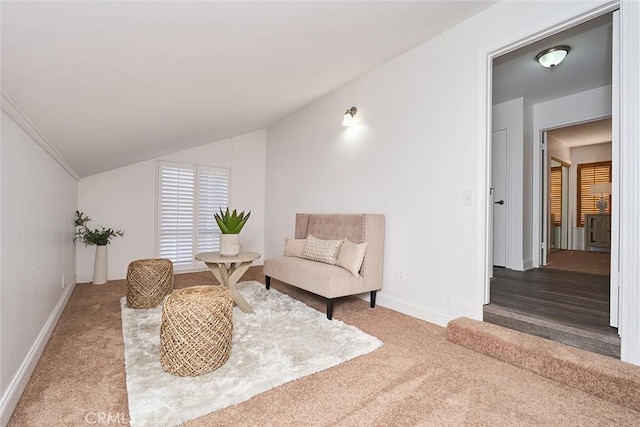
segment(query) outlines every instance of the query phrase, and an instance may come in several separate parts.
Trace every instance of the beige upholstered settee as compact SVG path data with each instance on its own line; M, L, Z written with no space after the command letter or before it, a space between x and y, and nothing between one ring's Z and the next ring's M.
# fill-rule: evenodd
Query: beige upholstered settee
M327 318L331 320L333 312L333 302L335 298L370 292L370 306L375 308L376 292L382 288L385 223L384 216L379 214L296 214L295 239L308 239L310 235L320 239L348 239L347 245L356 246L351 243L367 243L363 261L359 270L351 271L338 265L332 265L295 256L283 256L264 260L264 274L266 278L266 288L270 289L270 280L273 278L321 296L327 299ZM306 245L306 241L297 240Z

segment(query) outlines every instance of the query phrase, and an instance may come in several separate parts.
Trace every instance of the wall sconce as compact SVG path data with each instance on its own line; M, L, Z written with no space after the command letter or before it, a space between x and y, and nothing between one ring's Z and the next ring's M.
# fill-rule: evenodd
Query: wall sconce
M355 116L357 112L357 108L354 106L349 109L348 108L344 114L344 117L342 122L342 126L353 126L355 123L354 116Z
M543 67L548 68L552 68L556 66L562 62L571 50L571 47L566 45L561 45L546 49L542 51L536 55L535 60L540 63Z

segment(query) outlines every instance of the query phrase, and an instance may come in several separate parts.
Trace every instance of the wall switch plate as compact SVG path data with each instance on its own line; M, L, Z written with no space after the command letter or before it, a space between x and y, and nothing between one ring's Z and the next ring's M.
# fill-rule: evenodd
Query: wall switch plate
M399 272L398 277L400 281L404 281L406 277L406 274L404 269L400 269Z
M65 287L65 276L63 273L62 277L61 286L63 290Z

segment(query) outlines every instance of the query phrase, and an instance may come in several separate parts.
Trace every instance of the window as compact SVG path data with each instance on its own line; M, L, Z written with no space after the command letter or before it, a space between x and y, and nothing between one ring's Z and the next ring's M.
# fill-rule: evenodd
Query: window
M174 264L174 268L180 270L196 268L194 257L198 252L219 251L220 232L214 217L214 213L227 207L229 194L229 170L196 165L159 162L158 223L157 253L159 257L170 259Z
M611 182L611 161L583 164L578 165L577 174L577 195L578 199L577 204L577 210L578 226L584 227L584 214L599 213L596 203L600 196L599 194L591 194L591 188L594 184ZM611 195L608 195L608 200L606 212L611 213L610 209L611 203Z
M550 182L551 186L551 213L553 220L555 226L560 226L562 221L562 166L556 166L551 168Z

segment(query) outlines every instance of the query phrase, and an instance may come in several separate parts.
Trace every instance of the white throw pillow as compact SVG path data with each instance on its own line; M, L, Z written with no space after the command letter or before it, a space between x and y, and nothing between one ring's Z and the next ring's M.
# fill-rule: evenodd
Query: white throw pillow
M327 240L319 239L311 235L309 235L304 246L302 254L302 258L334 265L336 264L341 245L343 244L343 240Z
M296 239L286 238L285 241L284 256L295 257L302 257L303 250L307 239Z
M345 238L337 259L337 265L346 269L352 273L355 277L359 277L359 272L364 258L367 246L367 242L359 243L354 243Z

